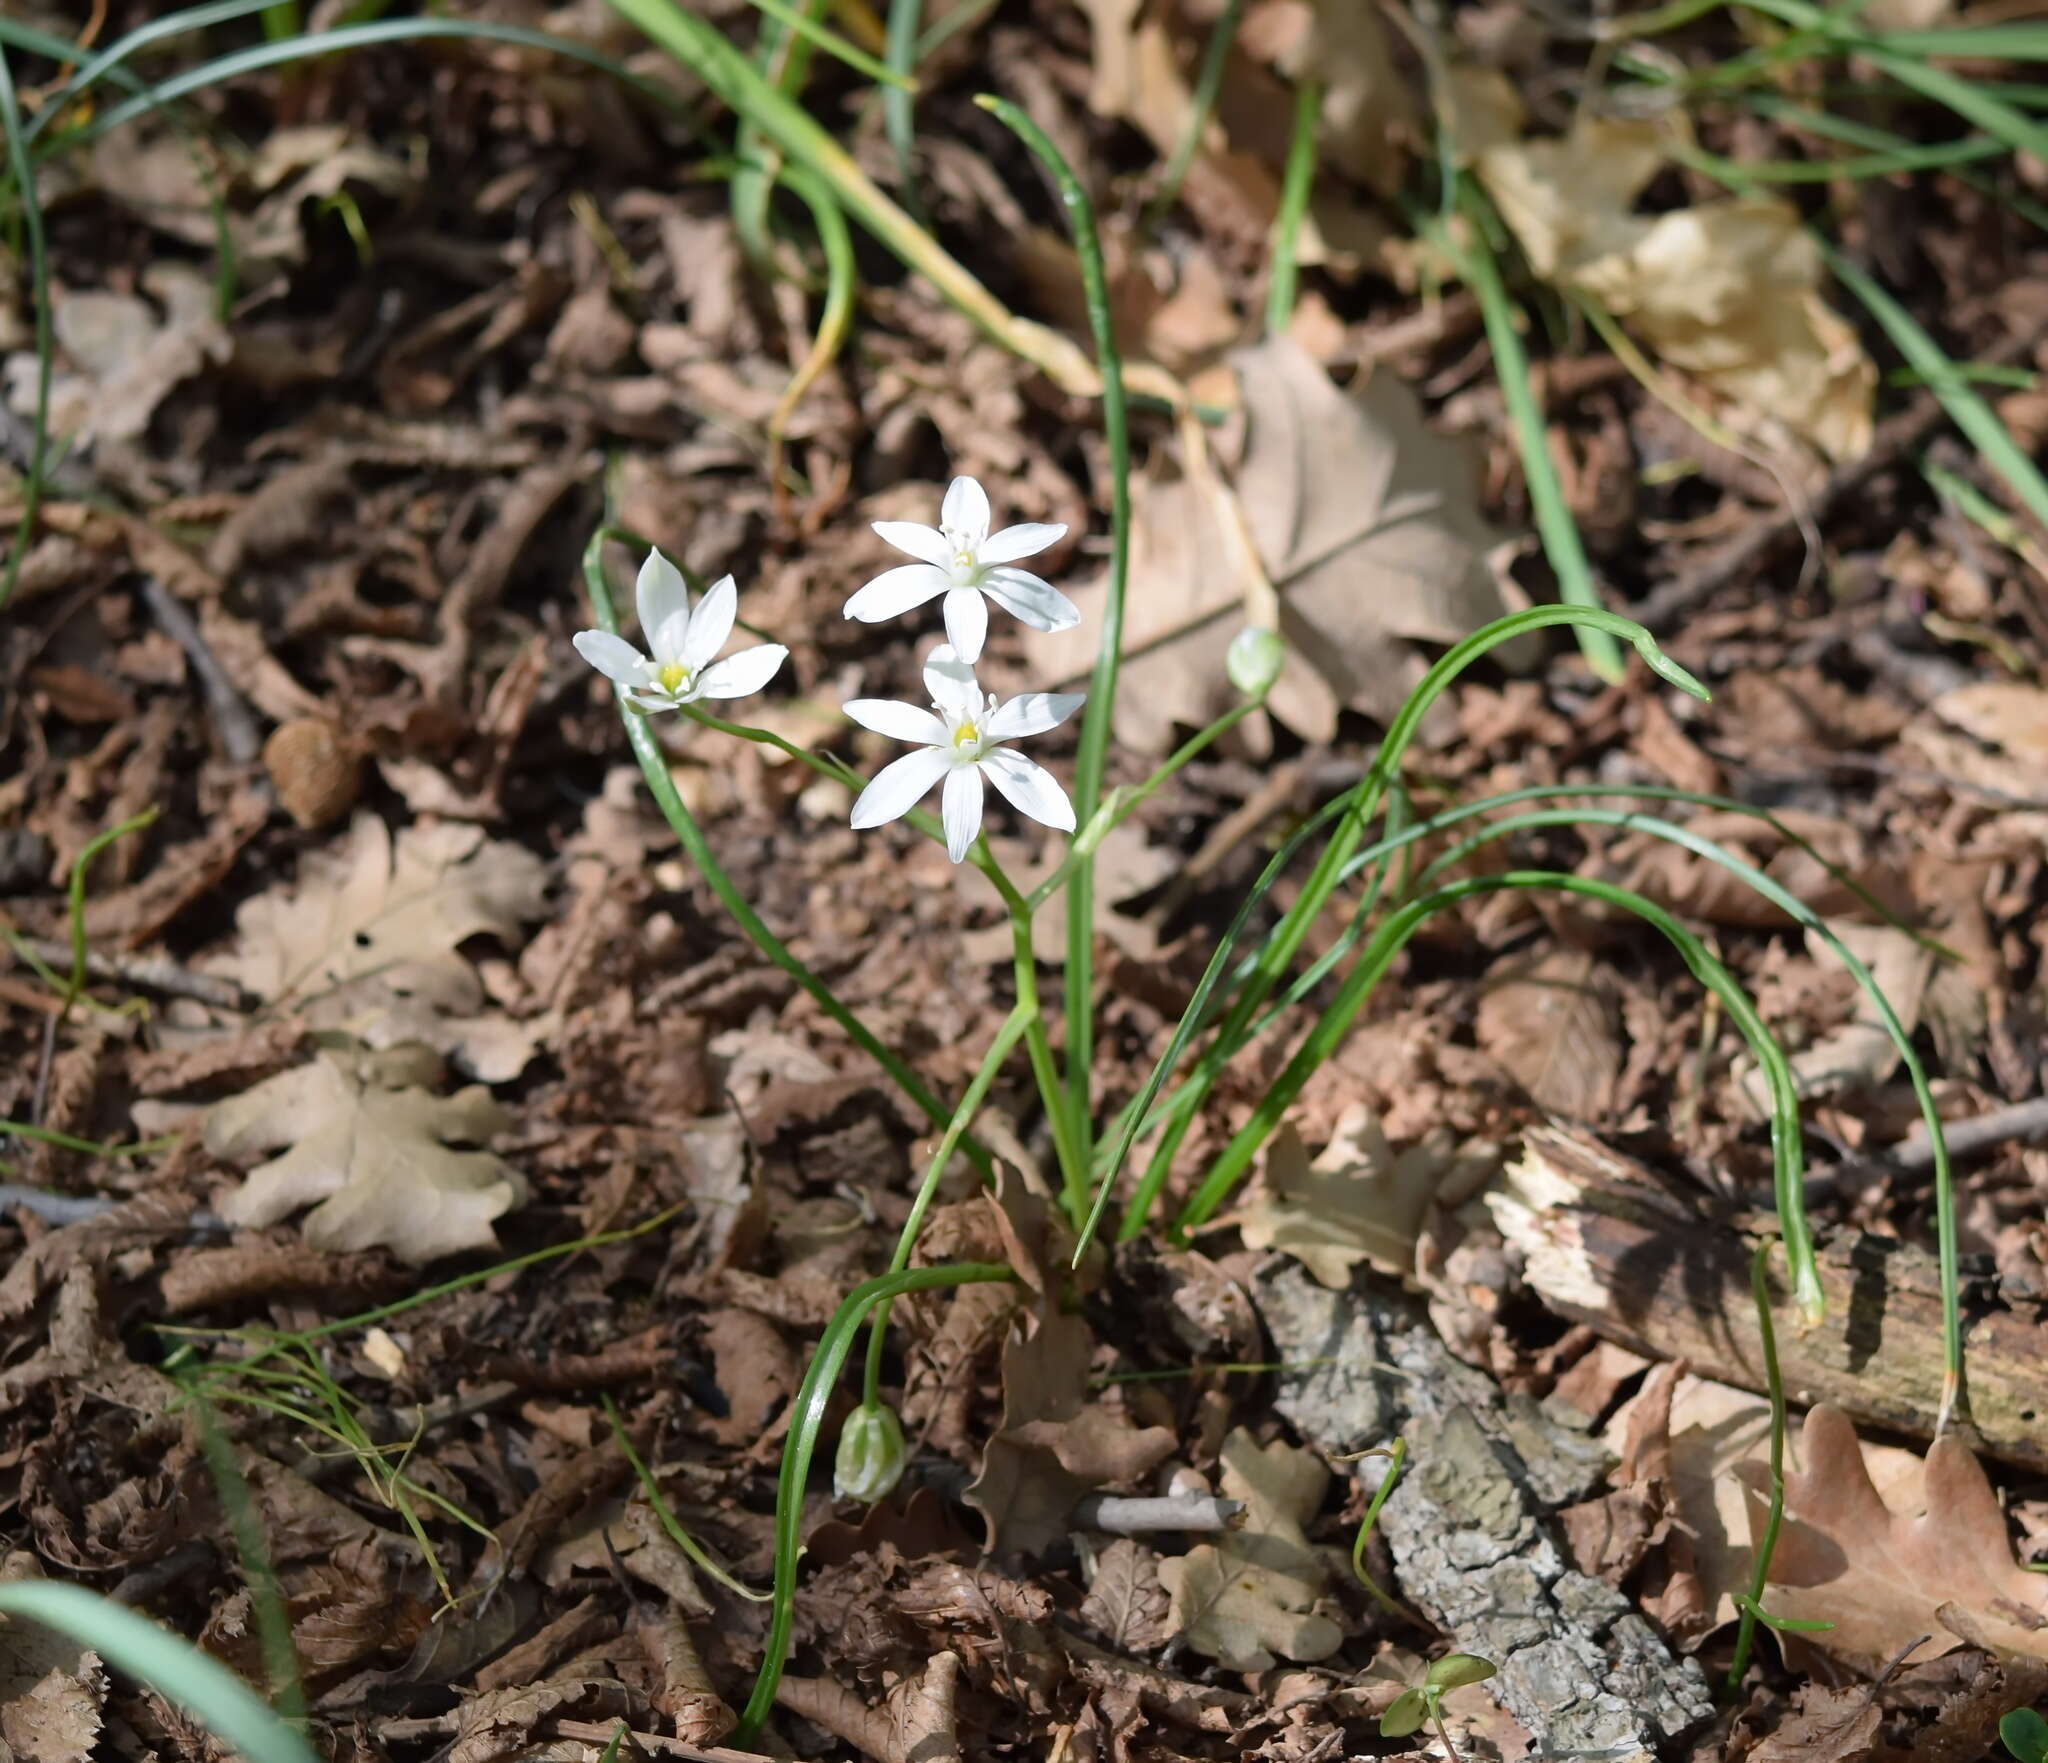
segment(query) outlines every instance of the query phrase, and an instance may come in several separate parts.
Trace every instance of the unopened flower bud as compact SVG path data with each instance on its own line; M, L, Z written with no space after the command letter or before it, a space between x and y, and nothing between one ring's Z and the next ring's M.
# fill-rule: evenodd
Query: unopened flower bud
M892 1408L876 1402L862 1405L849 1416L841 1429L835 1462L835 1496L873 1504L885 1498L897 1486L909 1457L902 1427Z
M1226 657L1226 675L1233 688L1248 698L1262 699L1279 677L1285 663L1285 646L1279 635L1272 630L1246 626L1233 639Z

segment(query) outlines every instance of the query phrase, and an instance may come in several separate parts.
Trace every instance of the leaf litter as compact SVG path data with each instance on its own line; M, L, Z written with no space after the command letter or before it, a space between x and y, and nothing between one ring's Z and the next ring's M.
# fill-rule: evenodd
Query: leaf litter
M647 1753L719 1744L765 1641L757 1609L691 1566L609 1441L609 1395L679 1525L750 1584L765 1576L775 1448L817 1330L848 1291L884 1266L922 1145L870 1069L730 927L641 794L611 710L557 663L601 459L623 515L695 570L741 570L801 694L778 727L809 748L852 692L902 693L896 660L835 616L874 559L864 520L906 513L954 468L1000 475L1083 559L1107 530L1095 423L910 282L864 262L855 351L811 388L786 436L786 483L771 485L761 431L807 343L797 282L758 282L722 194L595 71L446 42L430 116L392 45L239 81L222 107L51 164L59 465L0 659L0 913L24 946L67 954L69 863L104 828L154 804L159 820L101 855L85 922L95 965L70 1012L18 959L0 976L3 1112L113 1149L8 1148L0 1215L0 1512L42 1569L121 1592L257 1680L250 1596L153 1326L174 1317L227 1388L262 1344L506 1258L662 1222L331 1335L285 1408L219 1405L275 1560L317 1711L368 1756L600 1758L622 1721ZM1598 913L1515 899L1437 922L1320 1075L1258 1185L1197 1253L1131 1251L1068 1283L1048 1216L1006 1173L1000 1211L949 1186L928 1253L1014 1259L1024 1282L898 1306L884 1379L909 1424L914 1474L890 1506L833 1513L822 1487L780 1743L792 1755L1265 1756L1279 1763L1382 1749L1376 1717L1455 1647L1375 1602L1344 1566L1362 1510L1272 1403L1260 1269L1291 1256L1340 1302L1404 1282L1518 1420L1566 1411L1611 1443L1616 1468L1538 1522L1631 1620L1724 1665L1745 1586L1760 1397L1679 1375L1655 1338L1629 1348L1550 1313L1468 1197L1548 1115L1625 1144L1669 1182L1696 1241L1768 1186L1766 1149L1728 1029L1652 941ZM1727 811L1673 811L1739 849L1882 965L1959 1124L2038 1101L2039 548L1931 503L1885 435L1922 395L1856 330L1776 198L1725 198L1689 168L1837 151L1795 124L1586 104L1583 43L1549 20L1459 7L1445 23L1465 147L1533 281L1510 261L1548 445L1613 605L1683 582L1742 534L1786 525L1779 482L1673 416L1675 387L1810 486L1827 461L1863 475L1817 515L1827 592L1796 580L1797 540L1691 602L1675 651L1716 678L1711 707L1597 687L1567 653L1467 676L1406 778L1420 812L1481 788L1676 782L1768 808L1785 830ZM1433 287L1397 204L1433 158L1424 67L1381 15L1252 0L1182 197L1155 217L1215 6L1090 4L975 17L919 66L920 190L943 234L1024 311L1077 331L1075 263L1027 170L949 118L970 91L1013 91L1078 158L1108 228L1119 321L1133 354L1187 375L1205 417L1138 413L1128 670L1113 783L1229 703L1219 659L1241 623L1273 618L1291 649L1266 725L1203 757L1117 836L1098 927L1115 946L1103 1046L1113 1096L1135 1091L1237 897L1299 815L1354 778L1418 669L1523 594L1544 599L1522 468L1465 294ZM1699 1753L1981 1754L2000 1714L2038 1695L2037 1579L2021 1576L1995 1492L2037 1533L2041 1502L2012 1467L1808 1430L1771 1609L1842 1622L1754 1669ZM780 934L943 1093L956 1093L1007 1006L1010 950L985 891L858 845L830 788L694 731L669 752L723 862ZM1545 834L1515 856L1639 888L1707 926L1811 1079L1830 1240L1925 1242L1909 1107L1859 1001L1815 945L1688 852L1609 831ZM2001 210L1944 173L1859 184L1846 239L1961 359L2038 362L2044 267ZM0 1735L13 1754L201 1755L170 1706L71 1653L6 1677ZM1986 1138L1961 1176L1974 1303L2009 1323L2048 1291L2037 1136ZM1258 328L1294 86L1322 80L1293 324ZM0 263L0 506L16 520L34 363L24 282ZM1113 1500L1241 1500L1223 1532L1093 1530ZM1065 650L991 647L1004 689L1087 670L1092 616ZM1640 387L1551 296L1600 300L1662 378ZM1458 1690L1456 1742L1476 1755L1542 1745ZM1021 1090L999 1095L1001 1156L1050 1165ZM1234 1070L1185 1156L1214 1147L1257 1094ZM1744 46L1713 17L1668 40L1685 63ZM369 1455L342 1450L299 1415L339 1399ZM590 8L550 20L609 53L637 46ZM1922 1632L1935 1640L1877 1688L1819 1673L1872 1672ZM242 284L224 311L212 254L223 217ZM1055 854L1001 829L1015 875ZM2038 393L1986 386L2017 429Z

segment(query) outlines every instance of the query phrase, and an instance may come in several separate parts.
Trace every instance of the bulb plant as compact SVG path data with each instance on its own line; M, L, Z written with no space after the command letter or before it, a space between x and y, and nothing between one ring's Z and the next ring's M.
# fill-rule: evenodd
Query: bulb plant
M1770 1130L1781 1241L1797 1315L1814 1323L1825 1303L1804 1210L1799 1100L1786 1056L1732 974L1672 913L1630 890L1572 873L1525 869L1453 878L1456 864L1483 844L1541 826L1611 826L1670 840L1720 865L1832 945L1872 1000L1909 1073L1934 1144L1947 1332L1944 1425L1962 1396L1949 1170L1930 1088L1908 1037L1868 972L1807 907L1757 870L1648 806L1668 799L1771 819L1753 806L1678 791L1569 785L1521 791L1415 819L1401 780L1404 753L1433 702L1492 648L1553 625L1626 646L1666 685L1704 700L1708 690L1630 619L1584 604L1536 606L1499 619L1448 649L1413 691L1359 779L1315 813L1274 854L1237 908L1164 1052L1126 1106L1102 1116L1094 1087L1093 860L1103 838L1196 756L1263 705L1285 661L1277 632L1249 626L1230 644L1226 674L1240 699L1140 781L1107 790L1109 735L1118 682L1130 513L1128 428L1099 245L1086 195L1044 136L1010 104L984 101L1047 165L1072 221L1096 346L1111 474L1110 569L1088 692L1029 692L999 703L977 678L992 606L1041 631L1073 627L1081 615L1057 586L1016 566L1064 537L1064 527L1028 523L994 529L995 501L972 477L953 479L934 526L877 522L878 535L913 559L856 588L844 606L849 619L882 624L940 600L945 638L921 657L929 707L863 697L843 706L849 722L912 747L873 775L707 708L770 688L784 651L770 643L716 659L730 632L736 595L728 577L690 611L687 590L643 539L608 522L590 538L583 571L597 626L576 637L579 653L618 687L622 719L652 794L701 875L768 959L788 973L940 1130L886 1272L854 1290L826 1328L795 1401L778 1486L774 1596L765 1656L736 1737L750 1741L772 1709L790 1632L804 1494L836 1383L862 1326L869 1328L860 1401L838 1437L834 1485L846 1499L884 1498L903 1474L906 1447L881 1388L890 1303L904 1292L1013 1278L1002 1265L911 1267L912 1252L941 1180L957 1154L988 1179L994 1163L972 1134L975 1115L1020 1047L1039 1097L1077 1261L1104 1227L1135 1147L1149 1147L1114 1228L1123 1240L1159 1227L1177 1244L1227 1204L1314 1071L1336 1051L1410 939L1434 916L1492 891L1530 889L1578 895L1633 914L1667 940L1747 1042L1771 1095ZM1013 1003L960 1099L949 1107L763 924L722 869L674 785L648 719L666 714L770 746L849 789L856 830L903 821L985 875L1013 922ZM1293 1052L1206 1168L1183 1169L1179 1153L1224 1072L1255 1039L1298 1030ZM1068 841L1052 872L1027 893L1007 876L984 836L989 784L1008 806ZM1063 1050L1055 1052L1030 931L1033 914L1058 894L1067 906ZM612 542L638 549L641 650L621 637L605 563ZM1077 754L1067 782L1011 746L1079 716ZM1483 814L1491 817L1412 873L1408 849ZM1264 902L1299 857L1309 866L1287 909L1263 924ZM1312 962L1296 961L1313 927L1338 916L1344 928ZM1437 1712L1428 1685L1416 1692L1418 1724ZM1751 1587L1760 1600L1768 1569L1767 1539ZM1585 806L1599 795L1633 800L1621 810ZM1170 1188L1186 1195L1170 1221L1161 1216ZM939 814L919 806L939 786Z

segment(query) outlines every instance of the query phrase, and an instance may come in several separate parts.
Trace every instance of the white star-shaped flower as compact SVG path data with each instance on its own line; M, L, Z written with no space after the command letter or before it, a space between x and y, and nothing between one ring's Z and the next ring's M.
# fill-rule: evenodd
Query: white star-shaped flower
M853 807L851 824L861 830L900 818L944 778L942 813L949 855L956 864L964 859L982 827L984 774L1021 813L1058 830L1073 832L1076 819L1068 796L1049 771L1000 743L1043 732L1063 722L1084 700L1084 694L1027 693L999 705L993 694L982 692L971 668L944 644L928 656L923 675L935 709L928 711L898 701L858 700L844 705L846 715L862 726L893 739L917 743L920 749L888 764L867 786Z
M939 528L898 521L875 522L872 529L888 543L920 561L890 569L862 586L845 604L845 616L867 622L884 621L945 593L944 616L949 645L970 666L979 659L986 635L987 611L984 595L1031 627L1048 632L1069 629L1079 623L1079 608L1046 581L1012 565L1053 545L1067 530L1063 524L1023 523L990 533L990 500L976 479L962 476L954 478L944 497Z
M702 698L727 699L749 696L765 688L788 653L784 645L768 644L742 649L720 661L715 659L731 632L736 614L736 589L732 576L722 577L708 589L693 611L681 571L658 552L651 552L638 573L636 588L637 617L652 654L645 654L618 635L595 629L575 633L573 644L585 660L621 688L628 702L646 712L674 710Z

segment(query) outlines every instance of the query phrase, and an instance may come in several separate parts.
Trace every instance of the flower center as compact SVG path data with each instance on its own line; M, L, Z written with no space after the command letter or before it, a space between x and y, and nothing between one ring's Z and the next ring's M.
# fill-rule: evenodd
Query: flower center
M661 689L670 693L679 692L689 684L691 676L689 668L684 663L672 661L661 665L656 676Z
M951 745L956 752L970 750L978 746L981 738L978 727L972 720L961 722L955 729L951 737Z

